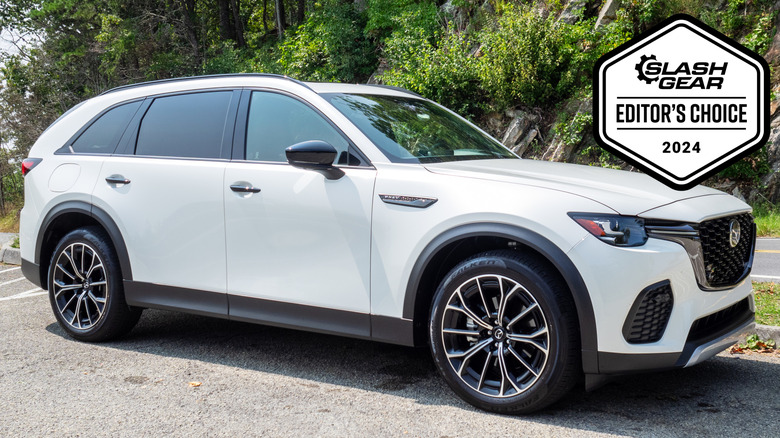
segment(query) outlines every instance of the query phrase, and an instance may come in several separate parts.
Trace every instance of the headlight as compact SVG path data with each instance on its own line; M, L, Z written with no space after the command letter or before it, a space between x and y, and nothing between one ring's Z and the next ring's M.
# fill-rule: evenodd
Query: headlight
M603 214L577 213L569 213L570 217L594 236L607 243L612 245L625 247L640 246L646 243L647 237L643 219L635 217Z

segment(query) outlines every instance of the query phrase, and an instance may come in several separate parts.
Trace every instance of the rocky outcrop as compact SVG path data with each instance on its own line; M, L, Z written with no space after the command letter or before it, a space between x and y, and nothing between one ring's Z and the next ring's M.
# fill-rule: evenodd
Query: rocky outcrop
M595 27L598 28L602 26L610 23L617 18L617 12L621 4L621 0L606 0L603 5L599 12Z
M511 117L511 122L501 138L502 145L503 144L514 152L521 156L525 153L532 141L537 138L539 131L537 125L540 119L539 116L519 110L511 110L507 112L507 116Z
M588 0L569 0L565 7L561 13L558 19L560 21L569 24L574 24L582 18L588 4Z
M766 198L771 202L780 203L780 99L776 98L770 105L771 118L769 143L767 147L768 157L768 163L771 169L770 173L762 178L761 184L765 187ZM772 89L776 95L780 90L780 32L776 32L771 45L764 57L772 68L772 73L773 77L771 79ZM772 12L780 10L780 0L777 0L771 8ZM775 23L776 29L780 29L780 13L778 13L775 19Z
M388 69L389 71L389 66L385 58L381 58L379 61L379 64L376 71L370 76L366 83L369 84L383 84L382 80L382 76Z
M770 136L769 143L767 147L768 157L768 163L771 169L769 173L763 177L761 183L765 186L766 198L771 202L780 203L780 114L776 113L770 125Z

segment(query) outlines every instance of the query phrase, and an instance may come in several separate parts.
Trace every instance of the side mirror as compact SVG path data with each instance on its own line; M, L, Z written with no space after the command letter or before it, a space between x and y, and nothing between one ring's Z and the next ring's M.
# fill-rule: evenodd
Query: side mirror
M327 142L319 140L312 140L299 143L286 148L285 152L289 164L296 167L323 172L327 179L339 179L345 173L340 169L332 165L338 154L336 149Z

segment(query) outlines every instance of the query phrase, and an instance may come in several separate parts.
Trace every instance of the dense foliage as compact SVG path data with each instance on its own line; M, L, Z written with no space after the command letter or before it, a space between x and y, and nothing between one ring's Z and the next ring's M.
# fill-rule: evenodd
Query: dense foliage
M770 12L770 0L729 0L706 2L699 0L623 0L615 21L595 26L601 1L413 0L0 0L0 28L3 38L16 44L14 49L0 52L0 192L0 200L19 201L20 187L16 164L47 125L72 105L117 85L181 76L235 72L263 72L285 74L304 80L357 82L374 81L405 87L442 103L482 124L488 114L515 108L531 110L546 120L545 128L567 143L575 143L590 130L590 114L566 112L567 102L588 94L594 62L603 54L672 14L681 11L698 17L762 54L769 48L774 31L775 12ZM765 162L765 152L729 176L754 178ZM585 144L581 155L604 165L615 164ZM568 2L582 7L567 10Z

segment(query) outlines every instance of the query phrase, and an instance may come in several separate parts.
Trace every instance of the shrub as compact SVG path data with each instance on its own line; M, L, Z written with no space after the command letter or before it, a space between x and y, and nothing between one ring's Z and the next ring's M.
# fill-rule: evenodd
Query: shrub
M765 145L758 150L735 163L720 172L718 176L738 181L748 181L754 183L759 183L761 178L771 170L768 160L768 153L767 146Z
M584 20L574 24L566 24L551 16L545 17L537 10L526 7L508 8L499 18L495 27L482 32L479 39L483 46L483 56L480 63L480 76L487 91L499 106L508 106L521 102L527 105L545 106L550 102L564 99L572 95L577 89L590 83L594 64L600 56L628 39L631 35L621 20L608 26L602 31L594 30L594 20Z
M438 47L434 47L425 37L424 31L419 28L411 28L400 34L395 34L387 41L386 52L391 69L381 77L385 83L406 88L438 102L461 114L475 118L483 111L485 96L479 84L477 59L469 54L469 43L464 37L454 34L444 34Z
M311 12L305 23L293 31L281 45L278 62L283 73L303 80L353 82L365 81L375 69L377 62L372 43L364 36L365 14L358 13L353 4L336 4L324 5Z

